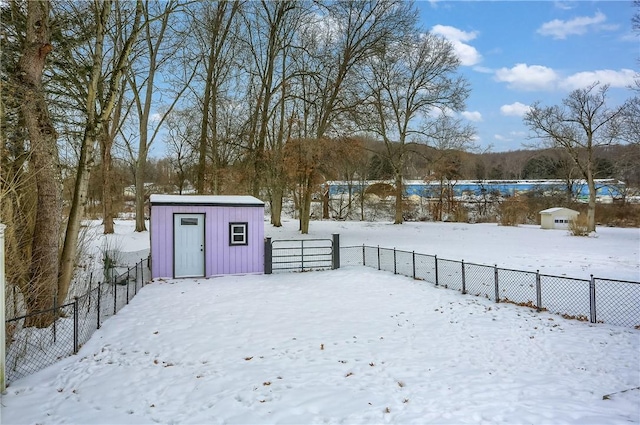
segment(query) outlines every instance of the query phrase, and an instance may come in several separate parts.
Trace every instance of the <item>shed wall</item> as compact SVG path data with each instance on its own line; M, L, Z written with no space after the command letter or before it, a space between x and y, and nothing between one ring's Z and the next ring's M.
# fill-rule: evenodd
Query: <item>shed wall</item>
M544 214L546 215L541 215L541 228L544 229L553 229L554 227L554 217L550 214Z
M205 276L229 274L260 273L264 271L264 208L252 206L242 207L230 206L171 205L152 205L150 222L151 234L152 278L161 277L173 277L173 214L178 213L205 213ZM248 222L248 245L229 245L229 226L231 222Z

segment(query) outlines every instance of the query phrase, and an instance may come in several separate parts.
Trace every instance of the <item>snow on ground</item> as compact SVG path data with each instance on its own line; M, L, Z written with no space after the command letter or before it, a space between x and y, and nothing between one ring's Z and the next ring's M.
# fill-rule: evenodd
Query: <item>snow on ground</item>
M2 423L75 424L112 423L196 423L200 424L319 423L563 423L589 424L640 423L640 390L622 391L640 386L640 331L604 325L590 325L454 292L387 273L359 267L350 267L336 271L153 282L142 290L118 315L110 318L77 355L11 385L2 399ZM603 396L617 392L605 401Z
M398 249L436 256L440 258L477 263L527 271L537 271L546 274L586 279L592 274L601 278L640 281L640 228L620 228L598 227L595 235L590 237L570 236L567 230L543 230L538 226L522 225L517 227L501 226L494 223L481 223L475 224L431 222L407 222L401 225L379 222L311 221L309 235L299 235L297 220L289 219L283 221L283 228L274 228L266 222L265 235L274 239L309 238L330 238L332 233L339 233L341 246L366 245Z
M201 424L380 423L464 423L597 424L640 423L640 331L602 324L592 325L508 304L500 304L388 273L360 267L347 267L334 271L158 281L149 284L117 315L109 318L77 354L31 376L13 382L2 397L1 424L74 424L197 423ZM469 261L582 277L584 273L638 280L638 229L598 229L598 238L571 238L563 231L545 231L529 226L510 228L487 224L408 223L398 226L382 223L311 222L311 237L327 237L340 232L342 245L380 245ZM276 238L300 237L293 219L277 230L267 225L267 235ZM117 222L124 252L141 248L128 249L129 222ZM134 234L137 245L149 235Z

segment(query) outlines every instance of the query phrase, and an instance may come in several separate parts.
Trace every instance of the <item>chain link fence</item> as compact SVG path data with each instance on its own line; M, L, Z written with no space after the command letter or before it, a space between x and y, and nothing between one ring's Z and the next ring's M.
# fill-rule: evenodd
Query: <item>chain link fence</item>
M625 281L592 277L590 280L540 274L539 272L523 271L438 258L437 256L380 247L364 246L341 247L341 265L361 265L410 277L467 294L488 298L496 302L505 302L558 314L566 318L597 323L604 323L640 329L640 282Z
M36 372L62 359L78 352L79 348L87 341L106 319L114 315L127 304L150 279L149 259L147 258L108 281L95 284L89 281L89 290L82 295L73 297L71 301L63 305L55 306L48 310L31 313L10 319L5 322L7 339L6 362L6 379L8 383ZM47 327L31 326L35 323L46 323L51 322Z

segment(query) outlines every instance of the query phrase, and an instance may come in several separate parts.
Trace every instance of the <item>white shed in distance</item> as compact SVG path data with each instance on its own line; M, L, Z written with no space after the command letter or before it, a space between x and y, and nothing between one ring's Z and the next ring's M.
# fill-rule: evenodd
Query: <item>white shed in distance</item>
M555 207L540 211L541 219L541 229L568 229L570 221L577 219L579 212L568 208L560 207Z

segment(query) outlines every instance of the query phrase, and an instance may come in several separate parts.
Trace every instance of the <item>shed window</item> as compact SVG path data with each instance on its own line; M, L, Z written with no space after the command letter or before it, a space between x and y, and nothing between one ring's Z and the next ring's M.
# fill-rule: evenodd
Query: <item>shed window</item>
M198 218L192 217L194 218L181 218L181 225L198 225Z
M247 235L248 231L248 223L245 222L241 223L230 223L230 245L248 245L248 239Z

